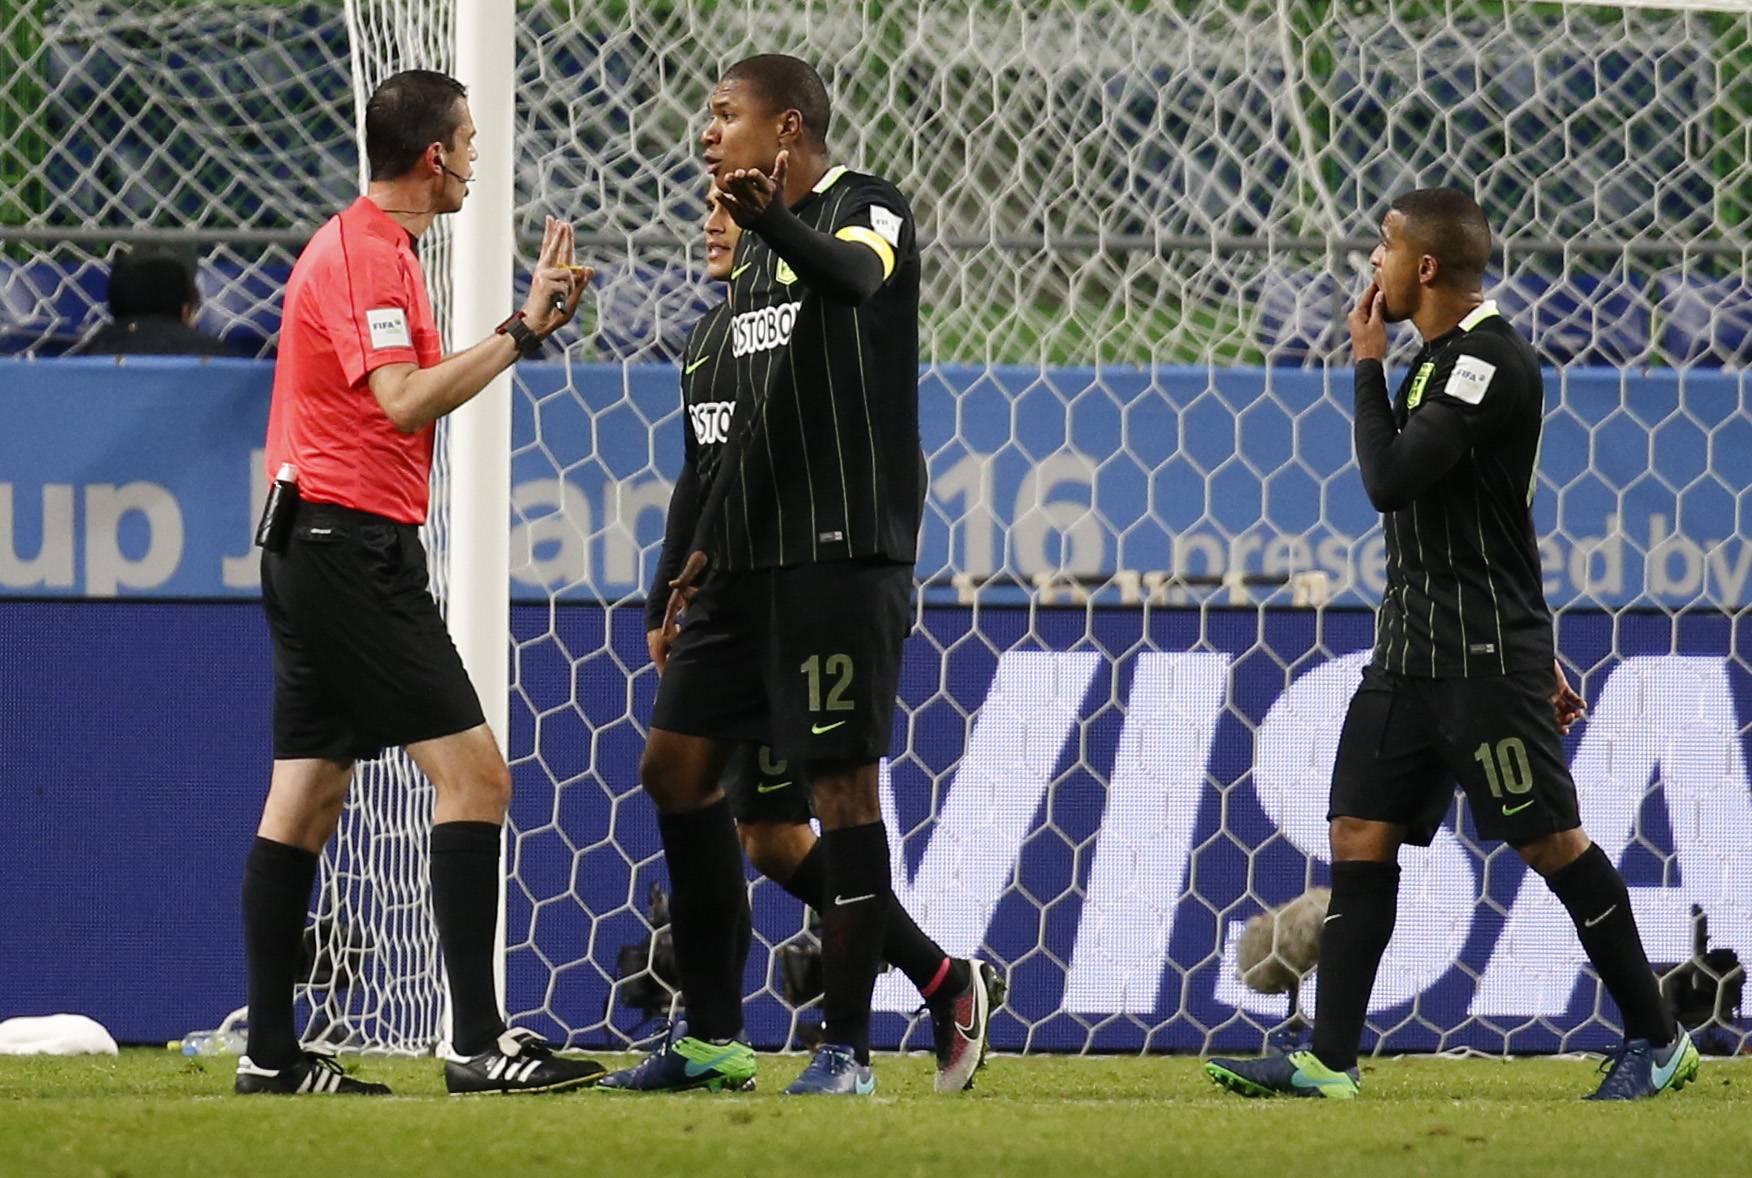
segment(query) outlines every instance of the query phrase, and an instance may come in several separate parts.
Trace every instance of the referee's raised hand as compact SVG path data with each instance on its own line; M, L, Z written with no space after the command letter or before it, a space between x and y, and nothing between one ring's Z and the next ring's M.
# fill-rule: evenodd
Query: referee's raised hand
M573 317L583 293L595 275L594 268L577 264L574 258L575 237L572 223L549 216L545 220L543 242L531 275L530 293L524 307L525 321L533 332L544 336L552 333Z

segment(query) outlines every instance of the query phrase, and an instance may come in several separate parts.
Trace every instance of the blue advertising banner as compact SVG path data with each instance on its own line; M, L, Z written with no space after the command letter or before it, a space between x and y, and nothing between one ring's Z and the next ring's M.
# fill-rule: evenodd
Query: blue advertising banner
M929 608L908 644L895 742L882 778L897 892L919 923L951 953L981 953L1009 968L1013 995L993 1034L1002 1048L1191 1050L1252 1048L1286 1013L1284 997L1255 994L1236 981L1235 940L1246 919L1327 880L1324 808L1336 735L1371 632L1366 611L942 609ZM12 820L0 825L0 989L10 1014L83 1010L129 1041L162 1041L213 1021L244 999L235 889L267 777L269 656L260 610L247 604L34 602L0 604L0 725L8 752L0 784ZM509 1006L529 1026L606 1047L642 1017L611 1002L618 948L642 940L648 886L665 881L652 808L637 790L636 767L654 690L638 609L577 606L513 610L520 680L507 741L516 783L509 911ZM1592 715L1568 741L1587 831L1623 869L1651 958L1667 965L1690 956L1691 903L1705 911L1715 943L1752 957L1752 800L1746 768L1752 681L1738 651L1752 642L1744 617L1573 612L1559 626L1563 656L1581 668ZM1406 850L1399 925L1383 966L1370 1020L1392 1050L1599 1048L1615 1036L1566 914L1509 850L1477 843L1459 806L1427 851ZM760 1045L782 1044L791 1024L767 950L800 930L801 906L770 883L755 888L756 947L746 977L750 1034ZM890 973L877 986L877 1042L896 1044L918 999L909 982Z
M1248 590L1254 600L1289 601L1270 587L1298 573L1322 573L1333 604L1373 605L1385 577L1378 522L1351 467L1349 374L1285 369L938 367L921 377L921 430L932 473L918 568L937 601L954 601L950 577L1115 578L1104 599L1119 600L1119 585L1238 575L1268 582ZM248 537L265 478L259 468L272 367L262 361L0 360L0 594L42 596L250 597L258 591ZM1580 368L1547 374L1548 410L1536 511L1548 598L1554 606L1703 605L1734 608L1752 602L1752 547L1737 524L1752 474L1752 429L1745 372L1641 372ZM512 591L519 599L616 601L641 593L654 566L665 506L683 447L674 366L522 364L513 431Z
M253 360L130 357L123 364L113 359L0 360L0 594L102 598L121 596L188 597L259 596L258 553L253 552L252 484L266 494L259 456L265 436L273 366Z

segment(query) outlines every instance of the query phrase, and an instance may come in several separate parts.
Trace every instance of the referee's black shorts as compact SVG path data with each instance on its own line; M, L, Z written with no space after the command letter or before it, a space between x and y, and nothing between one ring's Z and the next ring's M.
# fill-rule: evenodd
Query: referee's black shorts
M1550 671L1449 679L1415 678L1369 666L1349 706L1335 760L1328 818L1351 817L1405 826L1407 842L1428 847L1451 804L1456 781L1465 792L1478 835L1516 845L1580 826L1576 787L1569 771L1549 697L1553 686Z
M824 562L752 571L711 573L688 608L657 690L651 727L683 734L770 745L773 757L798 768L826 762L860 764L877 760L889 751L904 639L911 629L913 570L908 564L873 558Z
M274 758L317 758L340 761L370 758L382 750L469 730L485 722L480 704L429 589L426 559L416 527L352 509L320 503L302 503L284 551L262 554L263 601L274 647Z

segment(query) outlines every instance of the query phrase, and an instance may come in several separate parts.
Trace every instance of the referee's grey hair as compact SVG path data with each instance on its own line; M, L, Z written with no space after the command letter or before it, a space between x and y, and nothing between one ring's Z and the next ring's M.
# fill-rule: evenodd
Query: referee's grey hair
M381 82L367 101L365 117L365 147L371 180L395 180L407 174L433 142L450 145L462 121L457 102L466 97L466 88L457 80L437 71L419 69L400 72Z
M807 135L818 145L826 145L831 118L831 102L824 82L815 68L797 57L780 54L761 54L738 61L723 74L722 82L744 81L757 91L765 102L775 111L797 110Z
M1438 284L1470 290L1480 285L1492 251L1492 233L1482 209L1470 195L1451 186L1415 190L1397 198L1390 207L1405 216L1407 234L1415 238L1424 252L1436 258L1439 264Z

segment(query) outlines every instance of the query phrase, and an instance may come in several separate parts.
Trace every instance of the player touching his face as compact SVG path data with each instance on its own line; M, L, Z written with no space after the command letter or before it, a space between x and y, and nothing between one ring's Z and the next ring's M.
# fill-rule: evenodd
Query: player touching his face
M684 462L669 506L662 557L647 603L647 642L661 675L678 632L673 617L665 624L670 582L678 576L698 522L700 487L712 484L731 428L736 395L736 368L728 327L732 310L727 300L712 307L694 326L682 355ZM765 742L738 744L731 753L721 781L743 850L756 869L818 912L829 904L822 847L809 823L813 815L810 784L802 771L775 757ZM952 959L923 932L896 899L889 906L881 953L916 985L932 1016L938 1067L936 1090L955 1093L969 1086L984 1049L989 1016L1006 988L996 969L984 961ZM607 1087L648 1090L741 1085L753 1059L690 1035L666 1047L637 1067L604 1079ZM720 202L715 184L708 193L704 227L708 276L718 282L729 282L743 231ZM733 976L741 978L749 941L746 923L740 926Z

